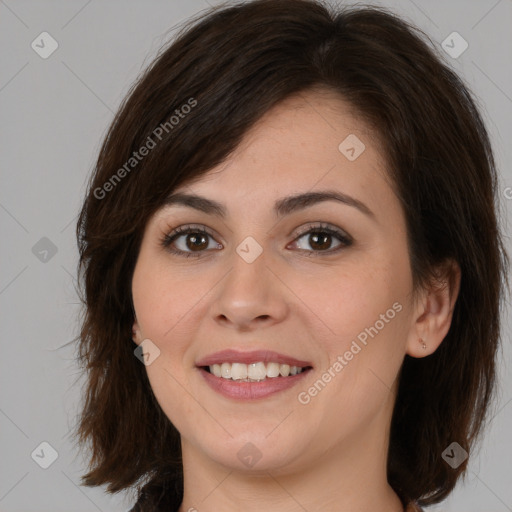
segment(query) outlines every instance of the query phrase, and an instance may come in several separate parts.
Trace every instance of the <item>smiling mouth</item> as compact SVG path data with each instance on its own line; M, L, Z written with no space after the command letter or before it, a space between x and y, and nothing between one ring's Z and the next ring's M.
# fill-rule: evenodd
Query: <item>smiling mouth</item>
M265 363L260 361L260 362L250 364L225 362L221 364L216 364L199 367L203 370L215 376L229 381L252 382L259 382L271 379L279 379L292 377L301 373L311 370L312 366L301 367L282 364L275 362L269 362Z

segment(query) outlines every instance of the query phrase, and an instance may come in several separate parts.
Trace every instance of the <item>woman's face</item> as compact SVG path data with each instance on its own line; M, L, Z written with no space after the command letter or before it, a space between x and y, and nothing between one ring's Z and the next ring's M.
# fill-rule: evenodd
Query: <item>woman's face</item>
M396 378L414 330L411 275L404 214L385 174L385 160L371 131L333 94L309 92L288 99L267 113L228 160L194 182L172 192L201 197L187 203L175 201L160 209L147 224L132 282L136 339L150 354L146 368L155 395L164 412L180 432L185 452L239 470L271 470L284 473L308 467L332 456L356 457L373 448L384 450L396 386ZM228 379L207 372L199 366L214 361L227 364L211 370L243 379L244 370L265 379L257 382ZM286 362L310 369L286 377ZM191 230L175 236L176 228ZM214 355L232 349L237 354Z

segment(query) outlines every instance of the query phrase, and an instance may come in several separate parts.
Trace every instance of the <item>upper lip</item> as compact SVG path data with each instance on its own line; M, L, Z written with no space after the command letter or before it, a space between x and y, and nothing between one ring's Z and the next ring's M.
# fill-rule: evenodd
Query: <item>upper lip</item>
M209 366L215 364L221 364L225 362L234 363L241 363L248 364L260 362L274 362L282 364L287 364L291 366L302 367L312 366L310 362L297 359L296 358L268 350L242 351L231 349L226 349L209 355L199 360L196 364L198 367Z

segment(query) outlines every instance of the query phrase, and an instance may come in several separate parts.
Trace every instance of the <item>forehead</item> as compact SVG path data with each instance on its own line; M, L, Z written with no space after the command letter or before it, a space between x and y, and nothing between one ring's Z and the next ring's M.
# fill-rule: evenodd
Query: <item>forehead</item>
M274 203L275 199L284 195L322 189L335 189L372 203L381 199L389 202L394 197L386 171L385 159L377 135L353 110L349 105L333 92L320 90L301 93L288 98L271 109L250 129L234 152L221 164L184 186L178 186L174 192L191 192L218 200L230 207L243 209L250 205L269 205Z

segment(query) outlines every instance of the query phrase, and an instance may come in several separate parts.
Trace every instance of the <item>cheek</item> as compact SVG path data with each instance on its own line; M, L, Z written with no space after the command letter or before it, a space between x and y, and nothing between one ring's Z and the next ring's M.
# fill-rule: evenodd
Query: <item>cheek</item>
M206 291L202 292L194 285L195 281L190 271L185 275L169 271L169 266L154 257L148 258L145 252L141 251L134 273L132 283L133 301L142 338L151 340L160 350L159 355L146 369L153 393L168 417L179 428L186 428L179 420L186 417L192 406L190 398L183 389L188 389L187 372L187 351L190 335L190 319L199 300Z
M325 336L322 343L329 356L328 366L337 377L331 380L338 382L331 387L334 392L357 405L357 399L381 397L379 392L389 390L392 386L403 360L408 329L411 319L408 299L412 284L408 263L404 264L403 259L389 254L383 254L367 260L361 258L356 260L335 278L325 280L322 286L309 287L309 295L324 324L329 328L329 334Z
M132 282L132 290L134 305L138 322L144 337L163 343L167 339L173 336L174 332L181 322L186 321L187 315L198 302L204 293L198 287L191 270L182 273L170 270L169 264L165 262L165 258L159 259L154 257L150 258L142 251L136 266Z
M377 256L367 257L363 255L344 262L343 266L306 278L298 273L288 276L295 281L289 285L303 301L306 307L316 314L326 328L325 333L332 338L333 344L338 340L342 343L357 336L361 332L377 323L377 328L383 331L382 327L395 323L394 319L401 317L397 313L398 305L393 310L393 304L397 302L402 305L410 291L411 281L407 265L402 266L398 260L395 264L391 256L382 254ZM386 316L381 321L381 315Z

